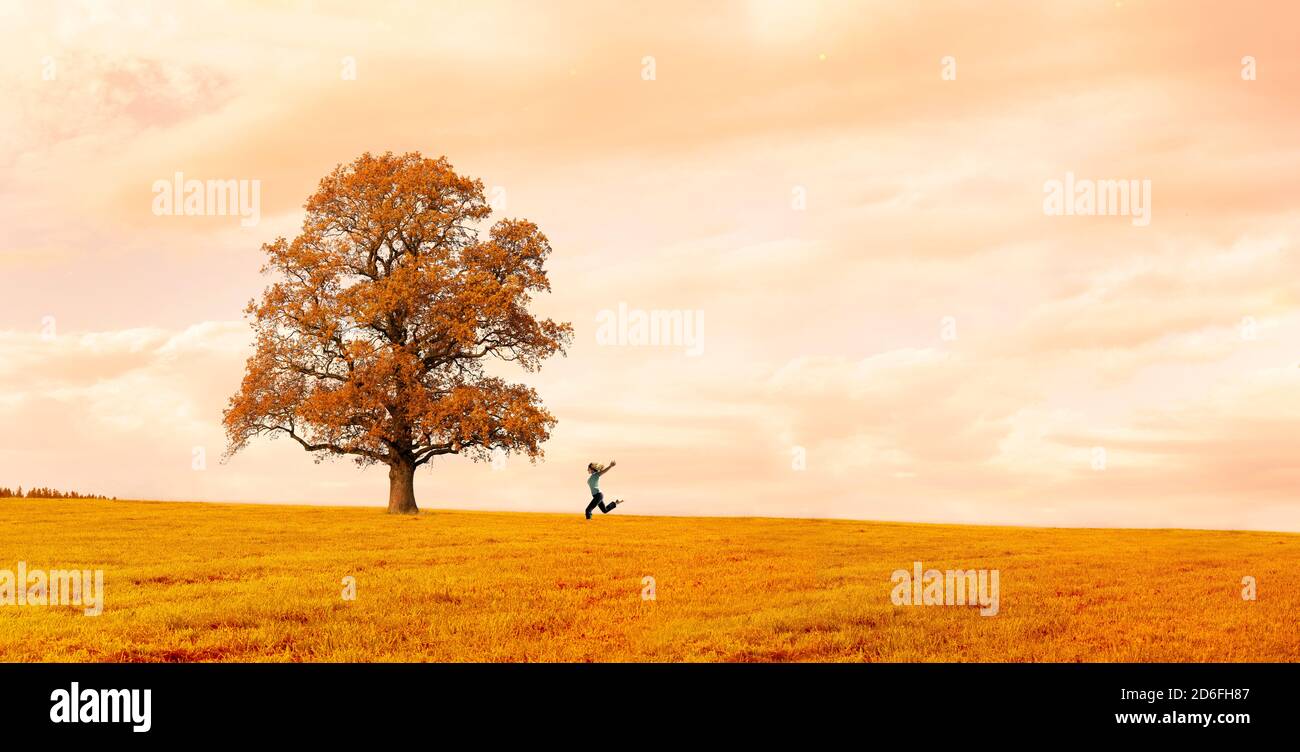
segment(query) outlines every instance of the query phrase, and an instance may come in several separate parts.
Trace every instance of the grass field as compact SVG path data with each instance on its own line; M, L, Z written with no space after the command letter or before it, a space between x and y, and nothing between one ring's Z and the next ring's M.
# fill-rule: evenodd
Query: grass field
M377 509L147 502L0 500L0 569L104 569L104 611L88 617L76 606L0 606L0 661L1294 661L1300 658L1300 536L1280 533L1003 528L813 520L639 517L618 512L587 522L579 515L426 511L417 517L392 517ZM927 567L1000 570L1000 612L985 618L972 606L894 606L890 574L919 560ZM1242 600L1244 576L1257 578L1258 600ZM344 577L355 577L356 600L342 598ZM655 578L655 600L642 599L645 576Z

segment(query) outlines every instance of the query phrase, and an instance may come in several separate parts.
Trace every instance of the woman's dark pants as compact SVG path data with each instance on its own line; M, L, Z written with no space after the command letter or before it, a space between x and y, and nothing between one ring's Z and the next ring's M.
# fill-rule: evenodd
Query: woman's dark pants
M585 512L587 520L591 518L593 510L598 507L603 514L613 510L617 506L617 502L613 502L607 505L603 501L603 492L597 492L593 497Z

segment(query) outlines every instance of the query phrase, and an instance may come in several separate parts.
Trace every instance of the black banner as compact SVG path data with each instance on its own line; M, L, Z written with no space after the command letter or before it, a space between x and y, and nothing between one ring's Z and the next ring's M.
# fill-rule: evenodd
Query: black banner
M865 742L884 728L921 740L1001 740L1049 732L1055 735L1160 736L1234 738L1244 735L1285 732L1294 725L1299 669L1283 664L929 664L775 665L566 664L524 665L418 664L9 664L0 667L0 702L8 730L34 732L44 739L116 737L144 741L379 738L428 734L471 733L486 741L506 736L544 737L600 733L623 741L653 731L735 738L854 732Z

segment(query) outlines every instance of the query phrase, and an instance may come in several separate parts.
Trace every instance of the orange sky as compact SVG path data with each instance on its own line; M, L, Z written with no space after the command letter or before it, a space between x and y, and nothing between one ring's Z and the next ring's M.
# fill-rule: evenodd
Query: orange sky
M618 458L603 486L637 513L783 515L1052 525L1300 529L1300 261L1295 243L1300 222L1300 10L1288 2L1017 2L993 12L987 2L724 3L55 3L0 2L0 225L0 485L49 485L127 497L383 504L387 473L313 459L287 442L261 442L222 465L221 409L238 384L252 340L240 309L262 289L260 243L297 231L303 201L327 170L368 150L440 154L505 197L504 214L535 220L552 241L552 293L538 309L577 328L570 355L527 377L560 420L540 465L509 459L502 469L444 458L416 478L420 506L578 512L587 502L583 465ZM197 179L260 180L260 222L247 228L235 217L154 216L151 185L178 172ZM1044 186L1067 177L1151 181L1150 224L1115 216L1046 216ZM619 308L704 312L703 351L598 344L600 314ZM206 448L207 469L192 469L193 447ZM1255 59L1255 80L1242 78L1245 56Z

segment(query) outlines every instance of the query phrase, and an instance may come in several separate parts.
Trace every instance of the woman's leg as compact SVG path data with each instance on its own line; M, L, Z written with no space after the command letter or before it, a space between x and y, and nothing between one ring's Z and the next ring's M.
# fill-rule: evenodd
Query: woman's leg
M591 501L584 512L587 519L591 518L593 510L599 506L602 512L606 511L605 506L603 503L603 494L598 493L593 496Z

